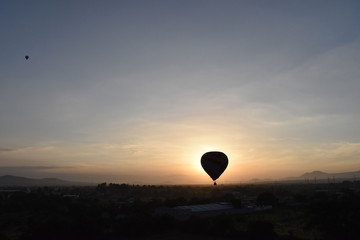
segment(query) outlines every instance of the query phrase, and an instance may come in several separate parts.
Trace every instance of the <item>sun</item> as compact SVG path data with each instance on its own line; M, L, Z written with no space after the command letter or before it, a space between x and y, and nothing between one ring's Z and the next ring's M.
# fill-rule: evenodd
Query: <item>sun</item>
M197 148L197 149L193 151L193 153L191 157L192 161L192 166L193 170L202 174L206 175L201 165L201 158L204 153L212 151L218 151L218 149L209 145L204 145Z
M232 155L230 152L232 152L230 145L225 141L219 141L222 139L204 138L200 139L196 138L188 141L183 144L182 153L182 160L185 165L184 165L188 172L193 178L194 182L201 182L205 183L207 181L211 180L207 173L204 170L201 164L201 157L207 152L217 151L225 153L228 157Z

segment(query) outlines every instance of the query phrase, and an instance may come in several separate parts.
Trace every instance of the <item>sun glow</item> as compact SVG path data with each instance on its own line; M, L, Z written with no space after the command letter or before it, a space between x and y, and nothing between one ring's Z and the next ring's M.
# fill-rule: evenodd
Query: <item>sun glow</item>
M201 181L211 180L210 179L209 177L204 170L201 165L201 158L204 153L212 151L221 151L225 153L226 155L226 150L218 147L216 147L213 145L200 145L188 152L192 152L192 154L188 158L191 162L189 166L191 166L191 170L198 178L196 179L201 179Z

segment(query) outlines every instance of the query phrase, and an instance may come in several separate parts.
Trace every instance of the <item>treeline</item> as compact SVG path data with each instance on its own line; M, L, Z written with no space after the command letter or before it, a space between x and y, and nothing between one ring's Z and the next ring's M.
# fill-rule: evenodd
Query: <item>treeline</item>
M95 198L67 198L57 195L44 194L40 192L26 193L16 193L5 199L1 199L1 209L0 222L1 226L0 239L18 239L25 240L52 239L56 240L65 239L136 239L147 238L152 236L185 235L223 239L224 238L233 239L241 236L245 239L251 239L250 237L259 233L253 230L257 225L264 228L262 234L276 237L271 223L253 222L249 225L249 229L245 231L236 228L236 217L228 215L222 215L206 218L192 217L184 221L179 221L168 215L155 215L153 211L155 207L162 205L156 200L148 202L137 200L131 205L118 205L114 202L105 201ZM172 205L174 200L170 200L162 203Z
M7 193L0 196L0 239L18 240L37 239L146 239L165 239L176 236L180 239L192 237L198 239L333 239L360 239L360 224L358 220L360 216L360 195L359 186L354 183L341 183L343 184L310 186L298 185L226 186L222 187L190 186L142 186L122 184L104 184L91 188L37 188L28 193L23 192ZM172 216L155 214L157 208L183 205L200 204L222 201L231 202L236 208L246 207L243 196L256 196L255 203L259 205L273 205L273 210L246 214L220 214L216 216L206 217L193 216L184 220L179 220Z

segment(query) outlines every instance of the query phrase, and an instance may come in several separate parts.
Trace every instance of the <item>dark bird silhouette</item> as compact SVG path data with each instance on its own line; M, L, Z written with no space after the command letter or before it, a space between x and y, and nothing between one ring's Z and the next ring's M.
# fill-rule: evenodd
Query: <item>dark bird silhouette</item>
M28 54L27 56L26 54L25 59L28 60L29 58Z

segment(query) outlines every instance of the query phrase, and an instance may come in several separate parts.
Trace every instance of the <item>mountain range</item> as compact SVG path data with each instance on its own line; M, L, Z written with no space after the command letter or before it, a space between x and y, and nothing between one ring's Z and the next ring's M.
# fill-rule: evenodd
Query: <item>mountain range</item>
M297 177L289 177L283 180L315 180L313 179L320 180L347 180L345 179L354 180L359 180L360 178L360 171L347 172L335 173L328 173L320 171L314 171L310 172L307 172Z
M288 177L280 179L268 179L270 178L264 179L254 178L248 181L251 183L270 183L275 181L278 182L299 183L304 181L309 182L327 183L328 182L340 182L346 180L354 181L359 181L360 179L360 171L347 172L335 173L330 173L319 171L314 171L310 172L307 172L299 176L293 177Z
M331 177L339 178L343 179L350 178L356 178L360 177L360 171L349 172L337 173L329 173L318 171L314 171L309 173L307 172L300 176L300 178L313 178L315 177L321 179L325 179Z
M7 187L16 186L88 186L95 185L95 183L77 182L72 181L68 181L56 178L46 178L40 179L28 178L16 176L9 175L0 176L0 187L9 186ZM314 171L310 172L307 172L297 177L289 177L282 179L276 181L285 181L283 182L292 181L313 181L313 180L321 182L321 180L331 181L354 180L360 180L360 171L347 172L337 173L328 173L320 171ZM254 179L250 182L269 182L274 181L270 179L262 180L258 179Z
M60 179L54 178L47 178L39 179L20 177L18 176L7 175L3 176L0 176L0 186L10 186L8 187L15 186L79 186L90 185L94 185L93 183L79 182L68 181Z

